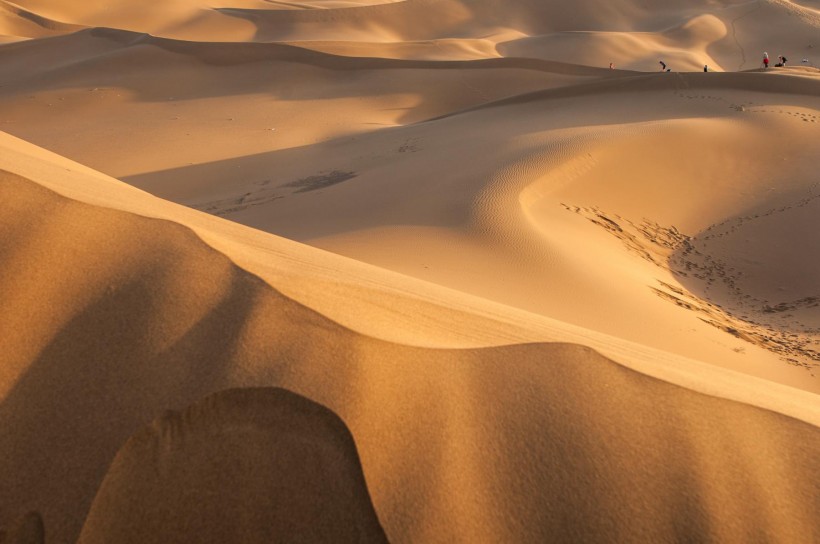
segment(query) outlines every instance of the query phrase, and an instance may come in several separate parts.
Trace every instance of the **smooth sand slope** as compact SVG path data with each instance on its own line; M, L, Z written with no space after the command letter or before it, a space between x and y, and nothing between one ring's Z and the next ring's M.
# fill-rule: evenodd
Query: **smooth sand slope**
M25 9L20 5L2 0L0 4L0 43L9 42L33 38L38 38L74 32L83 29L82 25L66 23L46 17Z
M1 50L5 128L164 197L258 228L506 304L651 346L816 391L820 388L813 372L818 362L817 275L816 181L812 173L818 157L818 71L802 67L756 74L636 74L533 59L494 59L444 62L338 56L283 44L182 42L113 30L91 30L55 38L8 45ZM491 105L431 122L417 122L487 104Z
M79 540L83 543L132 542L262 542L297 540L307 542L387 542L370 501L353 439L343 422L326 408L285 390L273 388L233 389L210 396L181 413L170 412L133 436L117 454L97 494Z
M809 542L816 537L818 409L812 395L678 360L696 373L684 387L622 367L584 346L546 343L480 349L422 349L365 337L282 294L205 243L191 228L254 267L252 253L262 253L272 269L298 264L302 282L327 289L326 298L347 290L366 312L375 296L405 319L386 324L380 312L354 316L373 328L411 328L425 314L379 284L382 272L360 270L360 301L343 282L330 289L323 280L318 251L262 234L249 245L231 238L238 228L226 221L162 202L72 163L5 137L4 155L11 169L31 177L3 174L2 510L6 527L26 511L41 511L48 531L58 543L77 536L118 448L135 431L168 409L180 409L209 393L236 386L282 386L318 401L344 418L357 442L362 466L382 526L392 541L740 540L767 538ZM453 327L490 329L485 317L463 313ZM707 391L732 397L740 392L778 412L697 392ZM349 266L359 264L329 255L325 262L343 279ZM681 382L674 366L665 367L660 356L653 370ZM304 289L279 272L278 288ZM154 219L112 208L125 208L166 219ZM532 316L530 334L538 334L538 316ZM424 291L408 277L404 289ZM449 317L455 304L440 310L439 319Z
M18 0L16 4L6 4L24 8L41 17L93 27L112 27L190 41L265 42L276 41L297 42L327 50L365 56L380 56L378 52L393 51L386 56L443 57L507 56L534 57L605 67L612 61L623 68L649 70L658 68L658 56L668 60L677 70L699 70L705 62L716 69L735 70L759 67L763 51L769 51L774 58L783 53L796 61L815 52L820 10L817 0L745 0L716 3L705 0L689 2L684 6L662 0L640 2L633 0L602 1L590 0L568 4L554 1L522 0L500 4L497 0L426 0L337 2L325 0L302 2L272 2L257 0L172 0L148 10L131 0L108 1L104 3L80 1Z
M151 9L132 1L0 0L0 482L0 525L12 540L75 542L88 518L88 539L132 530L136 520L119 513L122 483L153 470L127 439L161 415L230 388L281 387L327 407L351 429L376 514L389 539L400 542L599 541L818 541L820 386L820 184L820 71L816 68L820 13L817 1L582 2L470 0L345 1L173 0ZM272 511L263 487L288 484L274 471L256 488L236 486L236 496L250 516ZM357 512L366 512L367 493L349 481L310 484L334 502L344 488ZM225 401L226 411L202 412L202 428L218 434L237 403ZM277 528L249 518L240 533L214 518L215 530L263 537ZM758 69L763 51L790 58L787 68ZM252 463L257 453L233 450L222 438L215 450ZM173 471L176 481L199 482L201 476ZM339 445L333 434L318 432L316 440ZM265 430L267 444L284 436ZM137 500L155 503L149 489ZM659 59L674 71L659 74Z

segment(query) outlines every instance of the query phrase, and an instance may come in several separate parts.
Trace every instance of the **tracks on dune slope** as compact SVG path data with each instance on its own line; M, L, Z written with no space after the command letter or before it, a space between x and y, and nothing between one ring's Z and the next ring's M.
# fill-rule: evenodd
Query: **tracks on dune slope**
M757 0L755 7L746 13L731 20L732 33L732 37L741 54L741 62L737 70L742 70L747 61L745 49L743 47L737 37L737 32L736 23L740 20L748 16L762 8L762 0Z

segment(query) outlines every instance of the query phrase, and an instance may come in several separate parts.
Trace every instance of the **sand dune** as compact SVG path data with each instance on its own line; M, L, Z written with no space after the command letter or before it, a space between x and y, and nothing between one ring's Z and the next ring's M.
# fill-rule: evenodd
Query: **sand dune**
M180 408L213 391L236 386L281 385L323 403L344 418L356 439L376 510L389 538L397 541L484 540L596 539L614 533L625 539L723 538L745 540L763 534L793 542L812 534L816 495L817 404L801 400L798 391L762 386L772 405L788 409L798 419L696 392L717 385L729 396L753 384L739 375L721 375L707 369L685 388L632 371L578 345L540 344L466 350L412 348L371 338L344 328L284 296L233 264L180 224L69 200L17 175L5 174L3 228L3 299L15 310L3 313L3 341L2 476L8 484L2 511L14 517L32 509L42 512L48 530L60 542L75 538L113 457L130 433L168 408ZM41 154L10 141L6 158L26 150L29 160L10 165L33 172L62 190L133 209L154 201L155 214L176 213L179 220L229 236L225 221L166 204L67 162L50 166ZM235 255L262 251L275 268L313 253L292 243L281 255L222 239L221 244ZM300 267L304 282L314 280L312 268ZM42 444L61 444L58 458ZM679 526L680 511L687 511L687 526ZM332 257L337 271L345 270L344 261ZM467 313L456 326L471 326Z
M324 500L338 521L315 530L354 531L358 514L375 537L399 542L640 541L818 541L820 402L819 190L820 71L815 67L820 8L815 1L648 2L447 0L169 1L149 9L130 0L108 2L0 0L0 398L0 526L10 542L83 541L187 539L192 532L159 533L140 516L160 504L206 528L205 540L263 538L311 517ZM209 464L266 467L265 477L230 487L226 470L204 470ZM237 500L234 505L175 496L175 483ZM284 508L269 488L294 488L308 493ZM312 461L345 467L338 480L319 479ZM762 52L789 57L787 67L760 68ZM235 425L256 425L252 440L233 441ZM298 424L299 435L269 424L278 414ZM158 464L178 467L148 486ZM210 514L222 507L240 509L246 518ZM309 401L281 392L269 397L256 388L285 388ZM323 453L300 455L303 439Z
M816 290L812 285L763 294L735 279L774 266L765 253L751 266L699 249L700 258L665 262L677 251L645 236L636 243L661 253L644 264L640 250L600 236L599 227L580 219L598 209L617 223L650 223L682 233L678 245L716 224L762 213L774 178L789 196L782 201L789 209L814 193L812 178L806 172L816 160L818 71L800 66L772 74L639 74L533 59L449 61L347 57L284 44L228 44L183 42L114 30L93 30L53 39L78 62L41 63L27 76L6 86L7 128L159 195L239 222L490 299L665 350L816 391L813 373L781 371L784 362L811 370L817 362L817 326L810 315L774 314L766 309L802 306L810 314ZM54 48L47 39L7 46L7 78L27 71L13 59L33 58ZM813 271L818 245L810 239L787 252L786 262L803 259ZM617 283L591 272L603 258L621 264ZM711 190L714 179L758 179L738 195L733 181L719 194ZM600 179L608 179L622 196L611 203L599 190ZM87 128L92 120L94 146L76 135ZM412 244L414 255L396 254L393 247ZM641 312L623 314L635 300L641 300ZM735 163L750 151L762 160ZM130 127L127 133L111 131L112 123ZM659 151L646 158L643 145L655 146ZM717 266L696 264L704 258L720 260ZM664 188L687 188L672 198ZM768 160L768 156L790 156L790 162ZM553 289L542 288L545 269ZM60 129L53 129L53 115L60 115ZM582 243L590 249L579 256L575 249ZM774 128L785 135L770 142ZM692 185L691 177L705 179L704 185ZM787 229L791 212L780 215ZM289 81L304 82L297 93ZM682 173L669 179L666 168ZM447 168L455 160L465 168ZM125 144L132 153L117 152Z
M3 0L0 4L0 40L7 41L14 41L20 39L39 38L56 34L62 34L77 31L83 28L81 25L71 24L47 18L25 9L16 4Z
M342 421L327 409L282 389L233 389L209 397L180 413L169 413L132 437L116 456L95 499L78 542L262 542L296 540L307 542L387 542L370 501L353 439Z

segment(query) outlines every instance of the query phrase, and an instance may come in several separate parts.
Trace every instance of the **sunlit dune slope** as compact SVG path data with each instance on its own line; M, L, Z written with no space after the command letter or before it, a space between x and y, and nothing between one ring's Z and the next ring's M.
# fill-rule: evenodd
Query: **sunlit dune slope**
M705 63L718 70L750 69L759 66L763 51L789 55L796 61L814 53L820 21L820 8L808 2L769 0L752 3L740 0L717 4L703 0L681 6L658 0L648 2L587 0L570 4L555 1L529 0L501 3L496 0L425 0L341 2L265 2L257 0L225 0L219 3L202 0L173 0L149 9L128 0L99 3L73 1L56 3L45 0L18 0L18 4L38 16L95 27L110 27L193 41L285 41L358 56L392 56L424 58L469 58L499 56L525 56L605 67L611 62L630 69L657 70L659 58L668 60L674 70L699 70Z
M162 196L258 228L510 305L667 350L814 390L818 387L811 373L789 365L813 369L817 362L816 283L812 281L818 261L815 220L818 113L818 79L812 71L792 71L805 77L751 73L624 76L517 96L463 114L419 124L337 138L318 143L130 176L128 181ZM727 251L701 237L740 221L732 235L749 241ZM780 208L762 246L747 236L758 228L742 218L769 215ZM120 155L85 148L88 162L118 162ZM173 149L151 154L151 161L176 161L179 155ZM237 143L257 133L243 126L228 133ZM444 102L431 96L430 108L445 108ZM793 308L799 313L771 312L767 308ZM413 247L413 252L396 252L397 247ZM140 153L125 160L145 161ZM800 260L804 274L792 265Z
M69 199L17 174L2 174L0 297L8 304L0 315L2 365L0 419L1 524L7 526L26 511L39 511L54 542L69 542L76 538L112 460L127 437L168 409L179 409L214 391L239 386L282 386L327 406L348 424L358 448L376 512L389 538L397 542L587 540L756 540L809 541L816 539L817 481L820 413L798 390L757 384L751 379L679 360L682 369L664 369L662 356L654 370L671 377L688 367L697 375L686 388L628 369L584 346L547 343L476 349L422 349L379 340L342 327L241 268L202 239L223 248L238 261L266 270L248 255L262 252L282 290L299 281L272 270L302 261L301 281L323 286L315 250L263 235L231 236L252 231L160 201L86 169L4 137L9 166L75 197ZM766 403L774 411L697 392L717 387L713 392L731 396L747 390L754 401ZM378 275L362 269L361 290L378 289ZM348 261L328 255L343 279ZM150 216L150 202L164 221L122 211L129 208ZM486 318L463 313L461 328ZM406 312L406 327L424 314ZM347 297L346 313L362 311ZM529 325L538 331L538 316Z
M820 69L820 6L817 1L517 0L171 0L147 4L128 0L0 0L0 542L245 541L298 533L308 540L363 535L399 542L818 542L820 501L820 219ZM791 59L786 67L760 68L762 52Z
M607 71L527 59L489 59L470 63L339 57L282 44L194 44L111 30L90 30L68 36L8 45L0 50L0 127L110 174L121 177L286 148L308 146L327 139L417 121L516 94L583 81Z
M27 10L16 4L4 0L0 0L0 43L8 41L14 41L32 38L39 38L57 34L64 34L80 30L84 27L47 18Z
M115 30L96 30L6 46L1 52L7 129L167 198L255 227L506 304L680 354L815 391L819 387L812 373L818 362L815 270L820 259L816 253L812 167L817 162L818 76L813 68L791 68L771 74L635 74L532 59L494 59L444 62L344 57L281 44L189 43ZM793 239L778 254L757 246L742 218L765 215L778 208L776 228L766 228L765 248ZM749 239L743 251L699 243L700 233L737 220L745 226L723 241ZM660 237L640 226L645 222L668 234ZM794 273L796 261L806 264L805 273ZM433 122L407 124L438 116ZM787 232L807 232L799 239Z

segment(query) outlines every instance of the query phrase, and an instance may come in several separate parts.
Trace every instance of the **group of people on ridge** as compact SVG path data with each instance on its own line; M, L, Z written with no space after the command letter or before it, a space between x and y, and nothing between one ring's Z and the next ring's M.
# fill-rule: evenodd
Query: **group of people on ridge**
M778 56L778 62L773 66L778 67L782 67L786 66L787 58L781 55L782 56ZM770 62L768 53L764 51L763 56L763 60L762 62L764 69L769 67ZM662 60L660 60L659 63L661 67L660 71L665 72L671 72L671 68L668 68L666 63ZM704 72L709 72L708 64L704 64L703 69ZM612 70L616 69L615 68L614 63L610 63L608 67ZM804 63L808 61L805 58Z
M782 56L778 56L778 62L773 66L778 67L782 67L786 66L787 58L781 55ZM764 69L769 67L769 57L767 52L764 52L763 55L763 62L762 62Z

